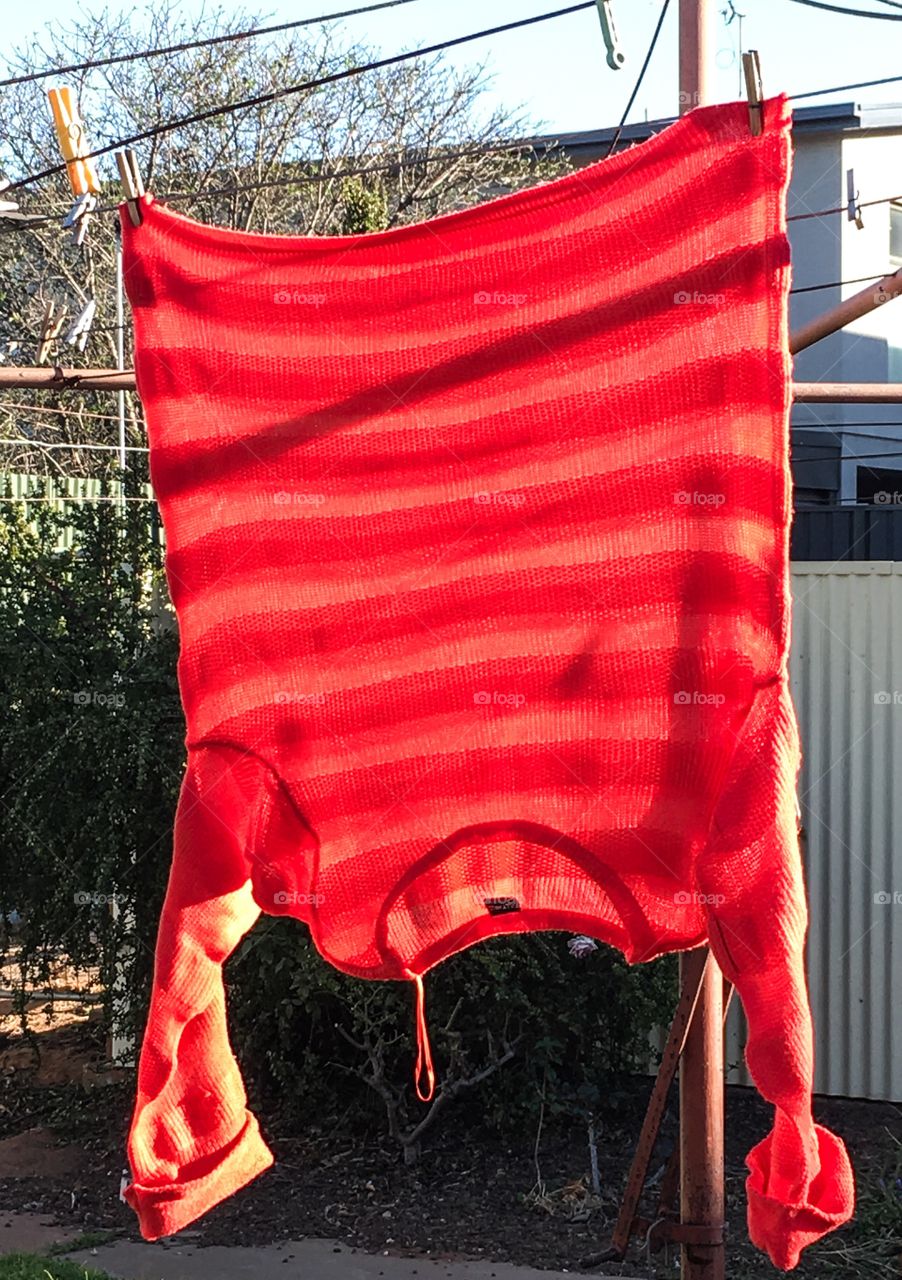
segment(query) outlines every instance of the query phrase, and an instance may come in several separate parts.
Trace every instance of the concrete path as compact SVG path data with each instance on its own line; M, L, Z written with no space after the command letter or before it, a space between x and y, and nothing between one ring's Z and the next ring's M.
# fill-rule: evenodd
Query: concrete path
M195 1247L175 1241L166 1245L122 1241L65 1255L81 1264L99 1269L123 1280L556 1280L572 1280L573 1272L540 1270L492 1262L450 1262L444 1259L406 1258L358 1253L345 1246L324 1240L308 1239L269 1247ZM619 1268L610 1274L624 1275Z
M410 1258L360 1253L343 1244L328 1240L308 1239L263 1247L199 1247L186 1237L156 1244L120 1239L95 1248L75 1249L63 1255L86 1267L102 1271L119 1280L563 1280L582 1273L543 1270L487 1261L453 1261L425 1256ZM46 1254L52 1247L67 1243L80 1234L77 1227L55 1225L47 1214L0 1212L0 1255L16 1252ZM636 1268L612 1266L604 1272L592 1271L592 1276L642 1277Z
M54 1224L51 1215L31 1212L2 1211L0 1215L0 1255L17 1252L43 1254L52 1247L72 1240L83 1233L77 1226L69 1228Z

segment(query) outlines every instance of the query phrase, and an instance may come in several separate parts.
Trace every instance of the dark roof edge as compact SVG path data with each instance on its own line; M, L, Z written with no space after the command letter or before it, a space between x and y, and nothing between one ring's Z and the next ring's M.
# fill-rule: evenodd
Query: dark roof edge
M885 107L863 106L854 100L796 108L793 113L793 132L843 132L849 130L884 128L902 131L902 107L897 105ZM537 135L527 141L529 145L537 148L558 145L569 151L588 149L595 151L610 144L617 132L614 126L597 129ZM621 144L626 145L644 140L675 122L675 117L629 124L621 132Z

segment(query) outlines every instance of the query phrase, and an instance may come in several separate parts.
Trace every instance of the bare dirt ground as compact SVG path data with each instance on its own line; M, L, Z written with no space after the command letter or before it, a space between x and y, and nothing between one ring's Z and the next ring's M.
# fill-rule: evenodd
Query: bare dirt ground
M588 1193L589 1158L584 1128L545 1127L539 1144L537 1169L534 1131L505 1142L475 1130L463 1106L449 1114L425 1147L419 1165L407 1168L385 1140L360 1138L326 1118L302 1135L288 1130L268 1106L257 1108L277 1161L274 1168L177 1238L193 1246L270 1243L306 1237L329 1238L373 1252L413 1256L489 1259L578 1273L580 1260L606 1246L613 1226L650 1084L642 1078L633 1081L629 1101L599 1140L601 1196ZM70 1231L112 1232L137 1238L133 1215L118 1197L133 1082L104 1068L105 1045L90 1010L66 1009L62 1020L46 1027L47 1011L39 1006L31 1044L7 1025L0 1041L0 1211L25 1210ZM859 1216L855 1223L807 1252L797 1274L803 1280L887 1280L902 1273L902 1109L890 1104L821 1099L816 1116L847 1140L859 1184ZM744 1155L770 1128L769 1108L750 1090L729 1089L727 1099L728 1274L732 1280L760 1280L778 1274L750 1244L745 1231ZM677 1275L675 1250L650 1255L635 1247L622 1273L663 1279Z

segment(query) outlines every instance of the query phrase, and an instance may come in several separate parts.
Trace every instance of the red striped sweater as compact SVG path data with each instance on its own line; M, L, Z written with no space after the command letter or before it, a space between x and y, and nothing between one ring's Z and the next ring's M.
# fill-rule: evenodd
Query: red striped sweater
M167 533L167 573L179 621L188 754L129 1146L134 1181L127 1194L149 1239L176 1231L270 1164L228 1043L221 964L262 910L305 920L322 955L350 975L393 980L418 976L455 951L495 934L557 928L595 935L637 962L708 941L742 997L749 1023L748 1064L760 1090L777 1107L775 1129L749 1154L749 1230L780 1267L794 1266L800 1248L850 1217L853 1181L842 1142L811 1122L812 1039L802 960L806 915L795 827L796 727L787 688L789 515L786 190L789 165L789 107L772 100L758 139L741 104L700 109L641 146L548 184L422 224L353 239L273 237L202 227L145 197L140 228L123 219L127 287L135 316L137 381L148 418L152 477Z

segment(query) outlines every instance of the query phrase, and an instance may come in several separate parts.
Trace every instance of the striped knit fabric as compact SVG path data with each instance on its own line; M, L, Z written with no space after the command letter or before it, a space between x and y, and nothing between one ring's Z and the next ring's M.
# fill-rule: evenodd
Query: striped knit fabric
M175 1232L270 1164L228 1043L221 964L262 911L305 921L323 957L362 978L415 979L449 955L489 936L551 928L595 936L637 962L708 942L739 991L749 1020L748 1064L761 1092L777 1107L775 1130L749 1154L749 1230L781 1268L795 1265L800 1248L850 1217L854 1191L843 1144L811 1120L812 1040L803 968L805 908L793 810L799 747L787 686L789 517L786 191L789 163L789 108L772 100L758 139L741 104L700 109L639 147L559 180L427 223L352 239L271 237L203 227L144 197L141 227L123 218L127 289L135 312L138 386L148 415L152 476L166 528L168 578L181 629L180 679L189 747L129 1151L135 1181L127 1193L148 1239Z

